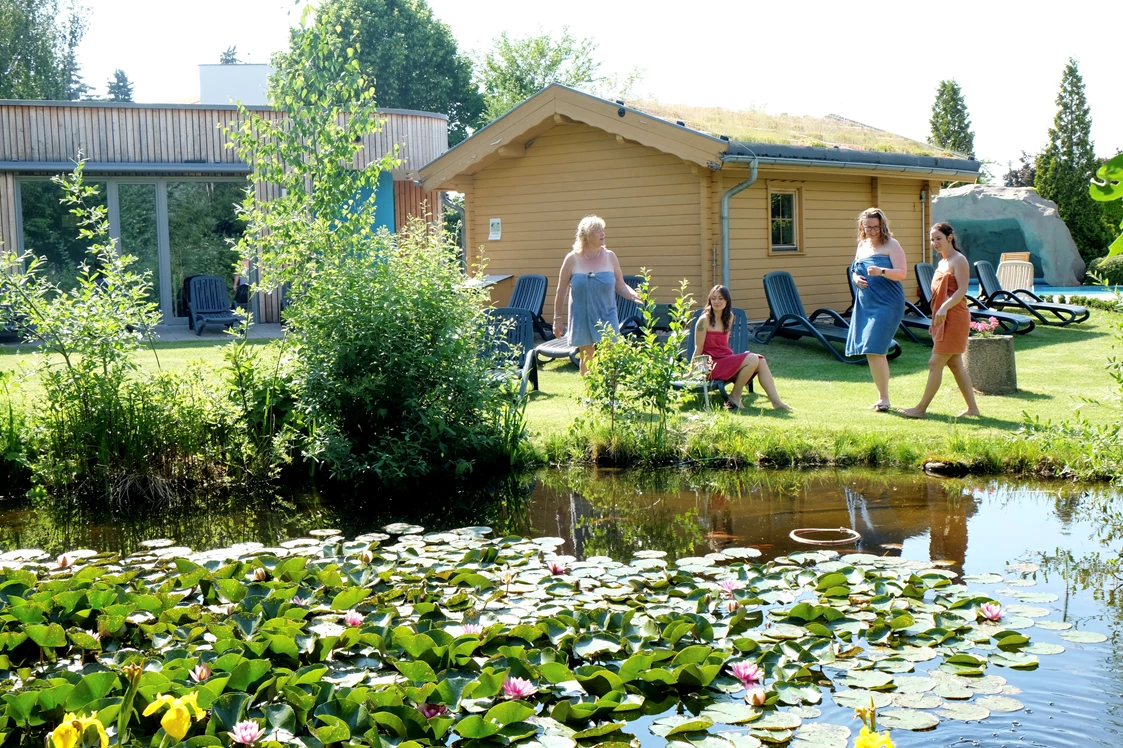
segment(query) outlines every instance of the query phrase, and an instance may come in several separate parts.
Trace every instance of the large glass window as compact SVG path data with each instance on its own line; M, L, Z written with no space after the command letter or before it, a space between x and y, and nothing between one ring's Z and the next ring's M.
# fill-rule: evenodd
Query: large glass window
M170 255L170 289L173 296L174 316L187 317L184 289L185 279L198 275L216 275L225 280L232 299L234 274L238 271L238 255L232 244L241 236L244 224L237 218L235 207L244 197L244 182L167 181L168 220Z
M141 184L130 184L125 183L117 185L120 227L120 250L138 258L131 268L138 273L149 272L151 302L160 303L160 283L156 203L157 185L153 183Z
M60 203L63 193L60 186L48 180L31 179L19 181L24 249L46 258L44 271L48 278L66 290L76 287L80 264L86 261L89 241L80 239L77 218L70 213L71 208ZM90 203L106 206L106 183L87 182L99 191Z

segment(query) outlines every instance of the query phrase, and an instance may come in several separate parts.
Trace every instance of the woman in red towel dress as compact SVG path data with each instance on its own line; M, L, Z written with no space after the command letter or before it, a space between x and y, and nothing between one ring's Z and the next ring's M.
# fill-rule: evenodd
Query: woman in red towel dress
M736 354L730 349L728 341L733 319L731 297L727 287L718 284L710 292L707 305L696 323L694 356L708 355L714 363L708 377L714 381L730 381L735 384L725 407L735 409L742 408L741 394L744 387L754 376L758 377L775 410L793 410L778 397L774 380L764 357L750 352Z

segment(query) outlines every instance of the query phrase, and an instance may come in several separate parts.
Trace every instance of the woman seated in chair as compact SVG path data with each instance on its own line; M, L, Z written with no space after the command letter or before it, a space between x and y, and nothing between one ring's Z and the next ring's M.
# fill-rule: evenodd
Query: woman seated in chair
M713 362L709 375L709 380L733 382L734 386L725 407L732 409L742 409L741 394L744 386L757 376L775 410L793 410L778 397L774 380L764 357L750 352L734 353L729 346L729 335L733 321L731 295L725 285L717 285L710 292L707 305L697 320L695 334L696 344L693 356L709 356Z

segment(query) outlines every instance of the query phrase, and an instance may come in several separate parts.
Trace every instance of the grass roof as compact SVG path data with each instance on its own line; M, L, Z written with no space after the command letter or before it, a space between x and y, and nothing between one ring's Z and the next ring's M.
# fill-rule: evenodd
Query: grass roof
M835 147L916 155L963 158L962 155L832 114L823 117L803 116L785 114L773 115L760 109L736 110L668 104L656 101L627 102L629 106L667 120L683 122L687 127L714 135L727 135L732 140L744 142L769 143L798 146Z

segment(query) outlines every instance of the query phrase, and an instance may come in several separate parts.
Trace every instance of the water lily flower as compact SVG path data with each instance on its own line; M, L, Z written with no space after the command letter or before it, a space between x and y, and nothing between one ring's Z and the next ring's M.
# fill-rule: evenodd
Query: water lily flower
M567 567L562 563L555 561L551 561L547 563L547 567L552 575L559 576L568 573Z
M999 604L995 603L985 603L980 606L980 614L986 621L996 622L1000 621L1004 614Z
M537 688L530 680L514 677L508 677L503 684L503 690L508 699L520 699L525 698L537 693Z
M85 740L87 728L93 727L96 731L100 748L108 748L109 740L103 724L96 717L80 717L71 712L64 715L63 722L50 733L50 740L53 748L79 748L88 745Z
M418 711L428 720L435 717L447 715L449 711L445 705L424 702L417 706Z
M303 607L307 605L307 601L303 598L299 596L294 596L290 601L291 604L296 606Z
M477 635L482 633L482 626L479 624L470 624L463 624L464 634L473 634Z
M748 690L745 696L745 701L752 706L764 706L767 696L765 690L759 687L757 688L748 689Z
M64 569L68 568L73 565L74 561L71 557L66 554L58 556L56 563L56 569Z
M726 605L727 612L732 614L742 607L740 603L734 600L729 600Z
M259 582L267 580L268 576L268 571L263 567L257 567L253 573L253 579Z
M232 730L228 733L232 742L244 745L251 745L261 739L265 734L265 730L255 722L251 720L245 720L235 724Z
M202 682L211 677L212 673L211 668L205 663L201 663L191 671L191 678L196 682Z
M364 623L365 619L360 613L354 610L348 611L344 617L344 623L350 627L356 627L360 626Z
M730 669L732 673L746 688L753 684L764 681L764 671L754 663L748 662L739 662L732 665Z
M854 748L895 748L895 747L889 736L889 732L887 731L880 733L872 731L866 726L863 726L858 737L855 742Z
M197 695L193 692L179 698L166 694L160 694L144 709L143 716L150 716L156 712L162 707L168 707L161 720L161 725L169 736L177 740L182 740L190 729L192 716L198 721L205 716L206 712L200 709L197 703Z
M372 563L373 559L373 554L368 550L364 550L360 555L360 562L364 564L368 564Z
M736 590L744 588L744 585L741 581L732 579L721 580L718 585L726 596L732 596L733 592Z

